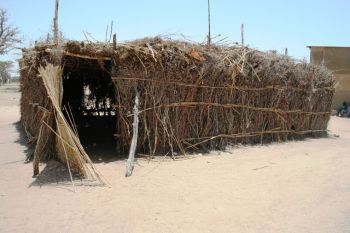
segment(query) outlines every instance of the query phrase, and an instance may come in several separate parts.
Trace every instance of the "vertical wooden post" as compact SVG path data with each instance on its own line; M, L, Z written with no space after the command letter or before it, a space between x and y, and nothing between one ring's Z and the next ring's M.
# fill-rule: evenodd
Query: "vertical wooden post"
M138 136L138 130L139 120L138 116L139 108L139 94L138 90L136 90L135 101L135 103L133 111L133 134L129 152L129 155L126 166L126 172L125 176L127 177L131 176L134 168L135 152L136 152Z
M44 154L44 149L48 141L48 140L47 136L43 136L46 134L43 131L45 130L46 126L44 126L44 123L48 122L48 118L50 117L48 112L44 112L42 117L41 120L43 122L40 127L37 141L35 149L33 156L33 177L37 176L39 173L39 165L43 152Z
M322 53L322 57L321 66L324 66L325 60L325 48L323 48Z
M58 23L58 12L59 4L59 0L55 0L55 9L54 24L54 42L57 43L58 43L59 39L59 35L57 34L59 34Z
M116 38L116 34L113 34L113 50L116 50L116 45L117 41Z
M114 54L116 49L116 42L117 44L116 34L113 34L113 42L111 54L111 75L112 77L116 77L117 75L117 66L116 62L114 58ZM116 153L119 154L121 153L121 149L120 142L118 141L116 141ZM115 89L115 94L114 92L115 100L118 101L119 101L118 90ZM115 131L117 135L120 133L119 130L119 122L116 123L116 126ZM112 80L112 83L113 81L116 88L117 88L116 80ZM116 114L115 116L117 119L118 122L117 113L116 111L115 115ZM118 139L120 138L116 138L116 140Z
M208 0L208 48L212 47L211 46L211 26L210 11L210 0Z
M244 47L244 24L241 24L241 43L243 49Z

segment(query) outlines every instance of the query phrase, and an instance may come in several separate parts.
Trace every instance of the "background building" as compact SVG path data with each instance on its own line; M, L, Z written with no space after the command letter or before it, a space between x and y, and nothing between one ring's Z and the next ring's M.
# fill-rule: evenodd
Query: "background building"
M343 47L321 46L307 46L310 50L310 63L326 66L333 73L336 84L335 89L336 87L335 95L333 101L333 107L337 108L341 106L342 102L347 101L345 102L350 102L350 47Z

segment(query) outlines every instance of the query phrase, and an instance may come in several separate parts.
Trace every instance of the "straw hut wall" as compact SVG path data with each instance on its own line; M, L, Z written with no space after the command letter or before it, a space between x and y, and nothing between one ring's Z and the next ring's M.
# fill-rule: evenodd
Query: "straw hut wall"
M116 153L122 154L128 152L132 135L133 109L136 93L140 95L139 126L137 152L148 155L167 154L171 156L199 151L210 151L239 143L250 144L326 135L334 89L334 85L330 73L322 67L295 61L286 56L239 47L221 46L212 46L209 50L205 45L155 38L144 39L116 45L108 44L97 44L69 41L59 47L45 44L23 51L23 57L20 62L22 91L21 112L21 120L32 143L36 146L34 158L42 159L44 155L55 157L66 163L72 159L71 166L83 175L87 174L84 163L89 163L89 157L85 152L79 141L79 128L73 123L78 114L88 114L87 101L92 101L95 107L104 107L102 115L115 117L113 138L116 142ZM66 107L65 92L76 97L69 100L77 99L71 108L71 114L62 113ZM85 100L83 88L88 86L94 98ZM44 80L50 77L57 82L55 87ZM100 77L96 79L85 78L94 75Z

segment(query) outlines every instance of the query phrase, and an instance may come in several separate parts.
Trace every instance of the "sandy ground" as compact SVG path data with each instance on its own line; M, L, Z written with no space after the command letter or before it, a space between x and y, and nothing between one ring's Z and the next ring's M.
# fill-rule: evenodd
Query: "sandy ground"
M88 183L82 185L80 181L76 181L76 194L69 180L66 170L56 162L40 165L44 173L36 179L32 178L32 165L23 162L27 148L22 142L16 123L19 119L19 98L18 85L0 86L0 232L272 232L311 233L350 232L350 120L333 117L329 125L331 137L284 143L277 143L264 146L244 147L234 148L226 152L214 152L209 156L203 156L179 161L159 160L148 162L140 159L140 166L136 166L133 176L129 178L124 177L125 168L124 161L116 161L96 164L97 168L113 187L101 187Z

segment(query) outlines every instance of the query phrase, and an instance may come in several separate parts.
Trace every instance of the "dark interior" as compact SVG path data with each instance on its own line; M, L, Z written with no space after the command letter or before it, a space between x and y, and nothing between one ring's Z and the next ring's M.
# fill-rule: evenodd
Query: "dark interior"
M111 61L100 61L66 56L64 60L63 81L63 95L62 108L67 120L71 125L73 129L76 128L82 145L90 157L95 162L103 162L115 159L117 157L116 148L116 141L114 136L116 127L116 113L113 104L115 104L115 98L114 87L110 76L111 65Z

